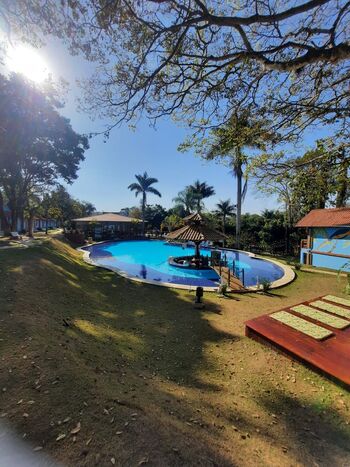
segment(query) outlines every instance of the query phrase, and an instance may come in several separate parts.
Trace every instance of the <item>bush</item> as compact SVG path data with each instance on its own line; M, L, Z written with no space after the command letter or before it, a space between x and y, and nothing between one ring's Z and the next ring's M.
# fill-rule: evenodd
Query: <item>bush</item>
M269 291L267 290L270 290L272 284L270 280L263 278L260 282L260 286L262 290L265 293Z
M297 262L293 264L296 271L297 270L301 270L302 264L298 262Z
M228 284L226 283L221 283L219 287L218 292L220 295L225 296L227 292L228 288Z

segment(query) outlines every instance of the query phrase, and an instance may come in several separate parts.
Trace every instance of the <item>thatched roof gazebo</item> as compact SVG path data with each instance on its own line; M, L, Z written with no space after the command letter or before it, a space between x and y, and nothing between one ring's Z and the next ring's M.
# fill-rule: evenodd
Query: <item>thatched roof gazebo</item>
M170 233L165 237L169 240L175 240L190 241L195 243L196 250L195 255L196 259L200 259L200 253L199 246L201 242L206 241L221 241L228 237L224 234L213 229L208 226L206 226L201 215L198 213L194 213L182 219L186 222L184 226Z

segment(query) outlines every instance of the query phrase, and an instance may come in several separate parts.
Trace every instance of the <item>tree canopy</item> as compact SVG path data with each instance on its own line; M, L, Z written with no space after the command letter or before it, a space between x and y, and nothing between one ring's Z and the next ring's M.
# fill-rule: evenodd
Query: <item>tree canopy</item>
M201 182L197 179L193 184L186 188L193 193L195 201L195 205L198 212L202 211L203 200L215 195L215 191L213 186L208 185L207 182Z
M80 162L84 160L84 153L88 146L87 138L76 133L72 128L68 119L60 115L58 111L60 105L54 98L52 93L40 90L20 76L13 74L8 78L0 74L0 132L1 136L0 155L0 190L2 194L2 199L6 196L12 215L12 223L16 220L26 206L29 195L39 195L42 190L54 185L61 179L69 183L76 179Z
M350 197L350 187L349 170L350 166L349 143L329 138L317 140L315 147L310 148L301 156L292 158L287 156L282 152L274 155L264 154L253 163L251 169L260 191L267 194L276 194L285 207L290 227L312 209L330 207L345 207Z
M217 214L222 218L222 227L223 233L225 233L226 225L226 221L227 217L232 216L236 213L236 206L232 204L230 199L229 199L222 201L221 199L216 205L217 210Z
M196 195L189 185L185 189L181 190L173 200L175 202L175 206L183 208L184 212L184 215L188 215L195 210L195 209L197 205L197 199Z
M227 122L233 112L247 109L267 117L274 131L286 130L295 134L317 121L346 124L349 118L349 65L350 51L348 26L350 7L348 0L287 0L283 2L277 0L232 2L192 0L122 0L110 2L99 0L61 0L2 0L0 13L9 29L34 44L44 41L47 34L52 34L64 40L72 53L82 53L87 59L99 62L95 75L83 86L86 92L85 105L89 110L112 117L111 126L122 121L131 121L144 112L151 120L178 112L189 122L202 128Z
M266 149L267 143L275 144L278 140L280 135L276 135L268 130L266 120L248 115L247 111L239 114L233 114L230 118L227 124L211 129L206 138L195 133L185 140L178 148L182 151L187 151L194 148L196 153L206 160L219 160L228 166L231 170L237 181L237 187L236 204L237 208L236 231L236 248L240 248L240 230L242 205L247 191L248 183L248 172L245 170L248 163L252 158L252 154L248 154L246 150L261 150Z
M65 226L68 225L73 218L78 218L92 215L95 211L95 207L92 203L85 201L81 201L71 196L63 186L59 186L45 196L41 205L44 217L52 216L58 220L60 224Z

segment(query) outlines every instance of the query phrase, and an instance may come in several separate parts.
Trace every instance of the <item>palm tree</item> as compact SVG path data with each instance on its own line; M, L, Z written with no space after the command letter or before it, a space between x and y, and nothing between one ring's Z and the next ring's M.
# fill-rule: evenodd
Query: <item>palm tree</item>
M141 206L142 214L142 235L144 235L145 229L145 211L147 200L147 193L152 193L160 197L161 197L161 193L151 185L158 182L158 179L154 178L148 176L147 171L142 174L135 175L136 180L137 178L138 183L133 183L128 186L128 190L135 191L136 198L140 194L142 194Z
M221 216L222 220L222 229L224 234L225 234L226 226L226 219L228 216L232 216L235 214L236 206L232 204L231 203L230 199L226 199L228 200L222 201L220 200L216 205L218 214Z
M236 227L236 248L240 248L241 221L242 209L242 205L244 201L247 191L248 185L248 180L247 175L244 179L244 184L243 181L243 177L244 173L243 168L247 162L247 158L240 147L236 147L234 150L232 160L232 175L236 178L237 182L237 196L236 194L237 201L236 208L237 206ZM245 146L255 147L253 142L251 146L246 143Z
M176 197L173 200L177 206L182 206L184 209L186 215L190 214L195 208L197 204L197 200L195 195L193 191L190 187L186 187L184 190L180 191Z
M193 193L196 199L197 211L200 212L202 207L202 200L212 196L216 193L213 187L208 185L206 182L201 182L197 179L193 184L188 187Z
M243 149L264 150L268 142L273 143L277 141L278 135L274 135L266 130L266 122L263 120L254 120L246 113L241 115L233 115L228 124L212 131L213 141L204 157L208 160L212 160L221 157L228 158L233 173L237 181L237 197L236 236L236 248L240 247L241 218L242 206L247 190L247 184L248 180L246 175L243 184L244 174L244 167L248 163L248 158Z

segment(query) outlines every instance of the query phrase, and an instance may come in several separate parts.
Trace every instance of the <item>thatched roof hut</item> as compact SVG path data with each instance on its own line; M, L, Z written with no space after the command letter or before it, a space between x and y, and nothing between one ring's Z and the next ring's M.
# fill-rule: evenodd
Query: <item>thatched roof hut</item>
M183 219L186 225L174 231L169 233L166 238L169 240L174 240L191 241L195 243L196 247L196 256L198 259L200 255L199 248L199 244L204 241L219 241L223 240L228 237L224 234L213 229L208 226L206 226L202 217L199 213L193 213Z

